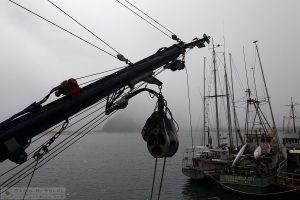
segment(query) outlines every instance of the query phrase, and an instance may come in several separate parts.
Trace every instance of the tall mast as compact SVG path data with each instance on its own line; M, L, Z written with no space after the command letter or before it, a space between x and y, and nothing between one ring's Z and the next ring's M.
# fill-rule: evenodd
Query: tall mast
M213 52L213 59L214 75L214 80L215 96L214 94L215 99L215 103L216 115L217 135L217 141L219 147L220 145L219 125L218 108L218 101L217 90L217 86L216 69L216 62L215 55L216 57L215 47L213 42L213 38L212 40Z
M206 140L205 136L206 132L206 89L205 91L206 87L205 83L206 81L205 71L206 65L206 57L204 57L204 89L203 93L204 91L203 98L203 115L204 113L203 117L204 121L203 119L203 143L204 147L206 143L205 139Z
M282 132L285 133L285 116L283 116L283 123L282 128Z
M232 61L232 57L231 53L229 53L230 59L230 64L231 80L232 97L233 114L234 116L234 124L236 140L236 147L238 147L238 135L242 144L244 143L242 137L240 133L240 129L239 128L237 116L236 112L235 101L234 91L233 82L233 78Z
M262 74L264 84L267 96L269 108L271 113L271 116L273 125L273 129L276 129L276 127L273 113L270 99L267 87L265 78L264 73L262 66L260 55L258 50L257 41L252 42L255 44L256 49L258 56L259 61Z
M246 115L246 119L245 123L246 127L245 126L246 132L246 136L248 136L248 127L249 123L248 125L249 121L248 123L249 111L249 105L250 101L251 93L249 85L249 81L247 69L246 59L245 55L244 46L243 47L243 52L244 58L245 70L246 74L247 86L246 92L248 96L247 102Z
M291 97L291 103L292 115L293 123L294 133L296 133L295 120L295 118L294 105Z
M291 115L293 122L293 129L294 133L296 133L296 129L295 120L296 116L295 115L295 106L299 104L295 103L294 104L292 97L291 98L291 104L287 106L290 106L291 107L291 111L292 117Z
M229 136L229 140L230 148L233 148L233 143L232 132L231 115L230 102L229 98L229 94L228 81L227 74L226 63L225 52L223 53L224 61L224 68L225 76L224 74L225 82L226 92L227 108L228 125Z

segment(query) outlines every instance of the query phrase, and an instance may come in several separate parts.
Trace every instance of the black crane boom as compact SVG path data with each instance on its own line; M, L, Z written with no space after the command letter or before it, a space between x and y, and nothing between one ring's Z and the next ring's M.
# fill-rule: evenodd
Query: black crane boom
M195 38L192 42L188 43L180 42L169 47L160 49L154 54L125 68L120 70L101 79L82 88L81 87L80 95L76 98L72 98L65 96L38 108L6 123L0 124L0 162L9 159L16 162L13 158L17 155L24 155L26 147L29 145L31 139L46 130L65 120L73 115L90 106L127 85L138 83L144 79L146 74L152 73L156 69L167 65L173 62L189 48L192 48L196 46L200 48L205 46L205 42L209 43L209 37L205 35L202 39Z

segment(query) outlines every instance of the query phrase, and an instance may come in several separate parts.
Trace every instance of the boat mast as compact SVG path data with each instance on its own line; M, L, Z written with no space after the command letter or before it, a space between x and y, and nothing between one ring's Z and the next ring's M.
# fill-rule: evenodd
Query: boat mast
M248 123L249 113L249 105L251 101L250 96L251 98L251 93L249 85L249 81L247 69L245 54L244 47L243 45L243 51L244 59L245 69L246 75L247 87L246 92L248 95L247 103L246 114L246 119L245 123L246 127L245 126L246 130L246 135L248 138L248 127L249 123L248 125L249 121Z
M236 140L236 147L238 147L238 135L239 137L239 138L242 144L244 144L240 131L239 127L238 122L236 111L235 100L234 92L233 81L233 75L232 71L233 73L232 66L232 56L230 52L229 54L230 60L230 64L231 80L232 97L233 114L234 116L234 124Z
M291 108L292 117L291 115L293 122L293 129L294 133L296 133L295 118L296 118L295 113L295 106L297 106L297 103L294 103L292 97L291 98L291 104L287 106L290 106Z
M204 118L203 125L203 146L205 146L206 141L204 140L206 140L205 136L206 132L206 104L205 106L206 102L206 90L205 92L206 86L205 84L206 80L205 72L206 70L205 71L206 65L206 57L204 57L204 79L203 77L204 81L204 87L203 102L203 115L204 113L203 118Z
M257 41L252 42L255 44L256 50L257 52L260 65L262 76L265 88L268 101L268 103L271 114L272 121L273 125L273 129L276 129L276 127L273 113L271 103L270 98L267 87L265 78L264 73L262 66L260 55L258 50Z
M292 115L293 123L294 133L296 133L295 120L295 118L294 105L291 97L291 103Z
M213 42L213 38L212 40L213 52L213 63L214 71L213 69L214 73L214 81L215 97L214 95L215 99L215 103L216 115L217 137L217 141L219 147L220 145L219 125L218 108L218 102L217 87L216 70L216 61L215 56L216 58L215 46Z
M224 68L225 76L224 74L225 82L226 92L227 108L228 125L229 137L229 144L231 149L233 149L233 143L232 132L231 115L230 103L229 96L229 92L228 83L227 72L226 65L225 52L223 53L224 63Z
M282 131L284 134L285 130L285 116L283 116L283 120Z

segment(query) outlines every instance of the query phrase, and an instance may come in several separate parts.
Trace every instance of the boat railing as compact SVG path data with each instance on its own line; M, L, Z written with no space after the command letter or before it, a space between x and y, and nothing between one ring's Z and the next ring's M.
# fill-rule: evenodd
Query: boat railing
M290 173L287 172L287 162L288 161L284 160L279 165L277 172L277 180L278 184L284 185L292 187L300 187L300 174Z

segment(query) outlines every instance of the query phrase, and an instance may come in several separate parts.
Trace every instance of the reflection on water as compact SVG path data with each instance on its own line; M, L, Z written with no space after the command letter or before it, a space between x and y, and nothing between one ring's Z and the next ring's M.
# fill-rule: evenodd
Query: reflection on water
M293 199L291 198L295 199L295 194L290 194L286 193L282 194L258 195L247 195L234 193L229 191L223 190L221 186L217 183L211 179L203 180L200 181L198 180L187 179L185 183L183 184L182 189L182 193L183 199L188 200L243 200L266 200L270 199L274 200Z
M198 181L198 180L187 179L185 183L183 184L182 189L182 194L184 198L184 199L188 200L203 199L213 199L218 200L223 194L222 188L212 180L210 179Z

